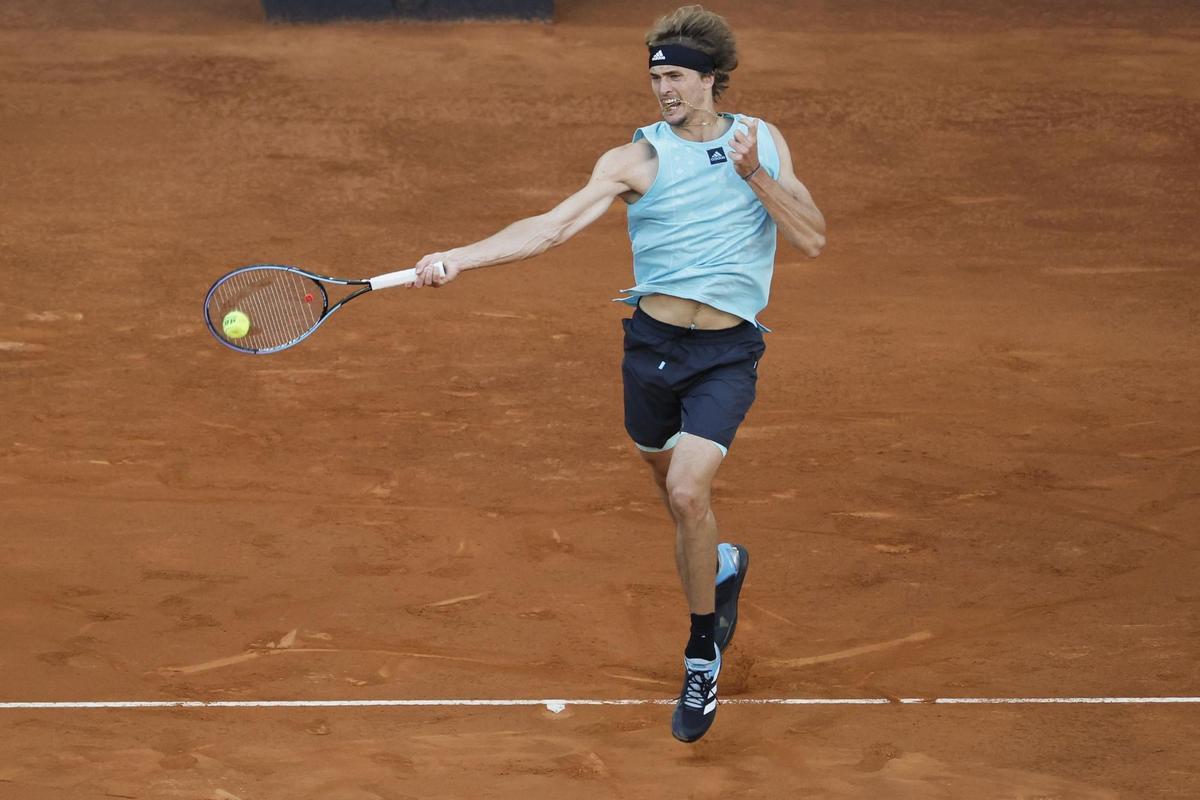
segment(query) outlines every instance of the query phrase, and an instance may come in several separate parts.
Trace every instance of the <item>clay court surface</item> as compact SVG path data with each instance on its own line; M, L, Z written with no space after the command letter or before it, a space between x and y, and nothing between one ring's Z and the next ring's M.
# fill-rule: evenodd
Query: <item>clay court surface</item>
M251 0L123 0L76 12L74 3L11 0L0 7L0 641L0 700L668 699L678 690L687 619L664 512L621 426L619 289L632 284L622 209L536 261L478 272L441 291L393 291L357 300L300 349L261 359L225 351L202 328L201 301L209 283L232 266L267 260L350 277L383 273L544 210L584 183L597 156L655 118L640 35L666 4L560 2L556 24L270 26ZM754 554L737 635L721 681L723 699L1200 696L1200 262L1200 13L1186 3L925 4L715 3L738 31L743 58L723 106L777 123L829 224L829 247L816 262L780 246L758 401L719 476L716 510L722 528ZM352 708L0 709L0 798L366 799L371 798L1192 798L1200 795L1200 705L891 705L872 706L723 705L711 734L694 747L670 739L668 706Z

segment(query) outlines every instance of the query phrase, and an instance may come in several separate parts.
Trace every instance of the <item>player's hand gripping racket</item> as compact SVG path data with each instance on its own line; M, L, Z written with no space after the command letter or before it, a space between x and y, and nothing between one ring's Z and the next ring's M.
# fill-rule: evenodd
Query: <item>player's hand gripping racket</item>
M217 280L209 290L205 299L205 319L208 329L219 342L238 352L261 355L273 353L295 346L307 338L336 311L351 300L370 291L411 284L415 281L415 269L406 269L366 279L343 279L319 275L291 266L260 264L235 269ZM325 285L361 287L332 305ZM440 261L434 265L440 279L445 276L443 265Z

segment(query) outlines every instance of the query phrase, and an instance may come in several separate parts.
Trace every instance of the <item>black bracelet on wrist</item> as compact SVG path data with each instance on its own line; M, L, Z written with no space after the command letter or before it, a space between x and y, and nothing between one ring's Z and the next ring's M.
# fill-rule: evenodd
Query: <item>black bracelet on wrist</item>
M751 177L758 172L761 168L761 163L749 174L743 177L743 180L749 181Z

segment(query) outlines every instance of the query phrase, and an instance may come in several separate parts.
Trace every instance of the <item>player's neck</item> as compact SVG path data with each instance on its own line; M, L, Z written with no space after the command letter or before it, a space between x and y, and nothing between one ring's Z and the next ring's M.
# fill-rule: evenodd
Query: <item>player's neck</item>
M693 141L700 142L710 141L721 138L728 130L732 123L730 118L717 112L710 108L694 108L685 120L676 125L672 125L672 131L682 138Z

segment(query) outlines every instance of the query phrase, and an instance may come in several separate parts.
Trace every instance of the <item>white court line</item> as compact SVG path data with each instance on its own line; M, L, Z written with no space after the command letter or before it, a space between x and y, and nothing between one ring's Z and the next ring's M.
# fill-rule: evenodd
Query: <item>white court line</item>
M620 706L673 705L677 699L564 699L473 699L339 700L155 701L122 701L0 702L0 710L31 709L138 709L161 708L271 708L354 707L500 707L543 706L556 714L569 706ZM901 704L906 705L1112 705L1200 704L1200 696L1183 696L1165 697L1149 696L1145 697L1036 697L1012 698L994 697L904 698L733 698L720 701L725 705L844 705L848 706Z

